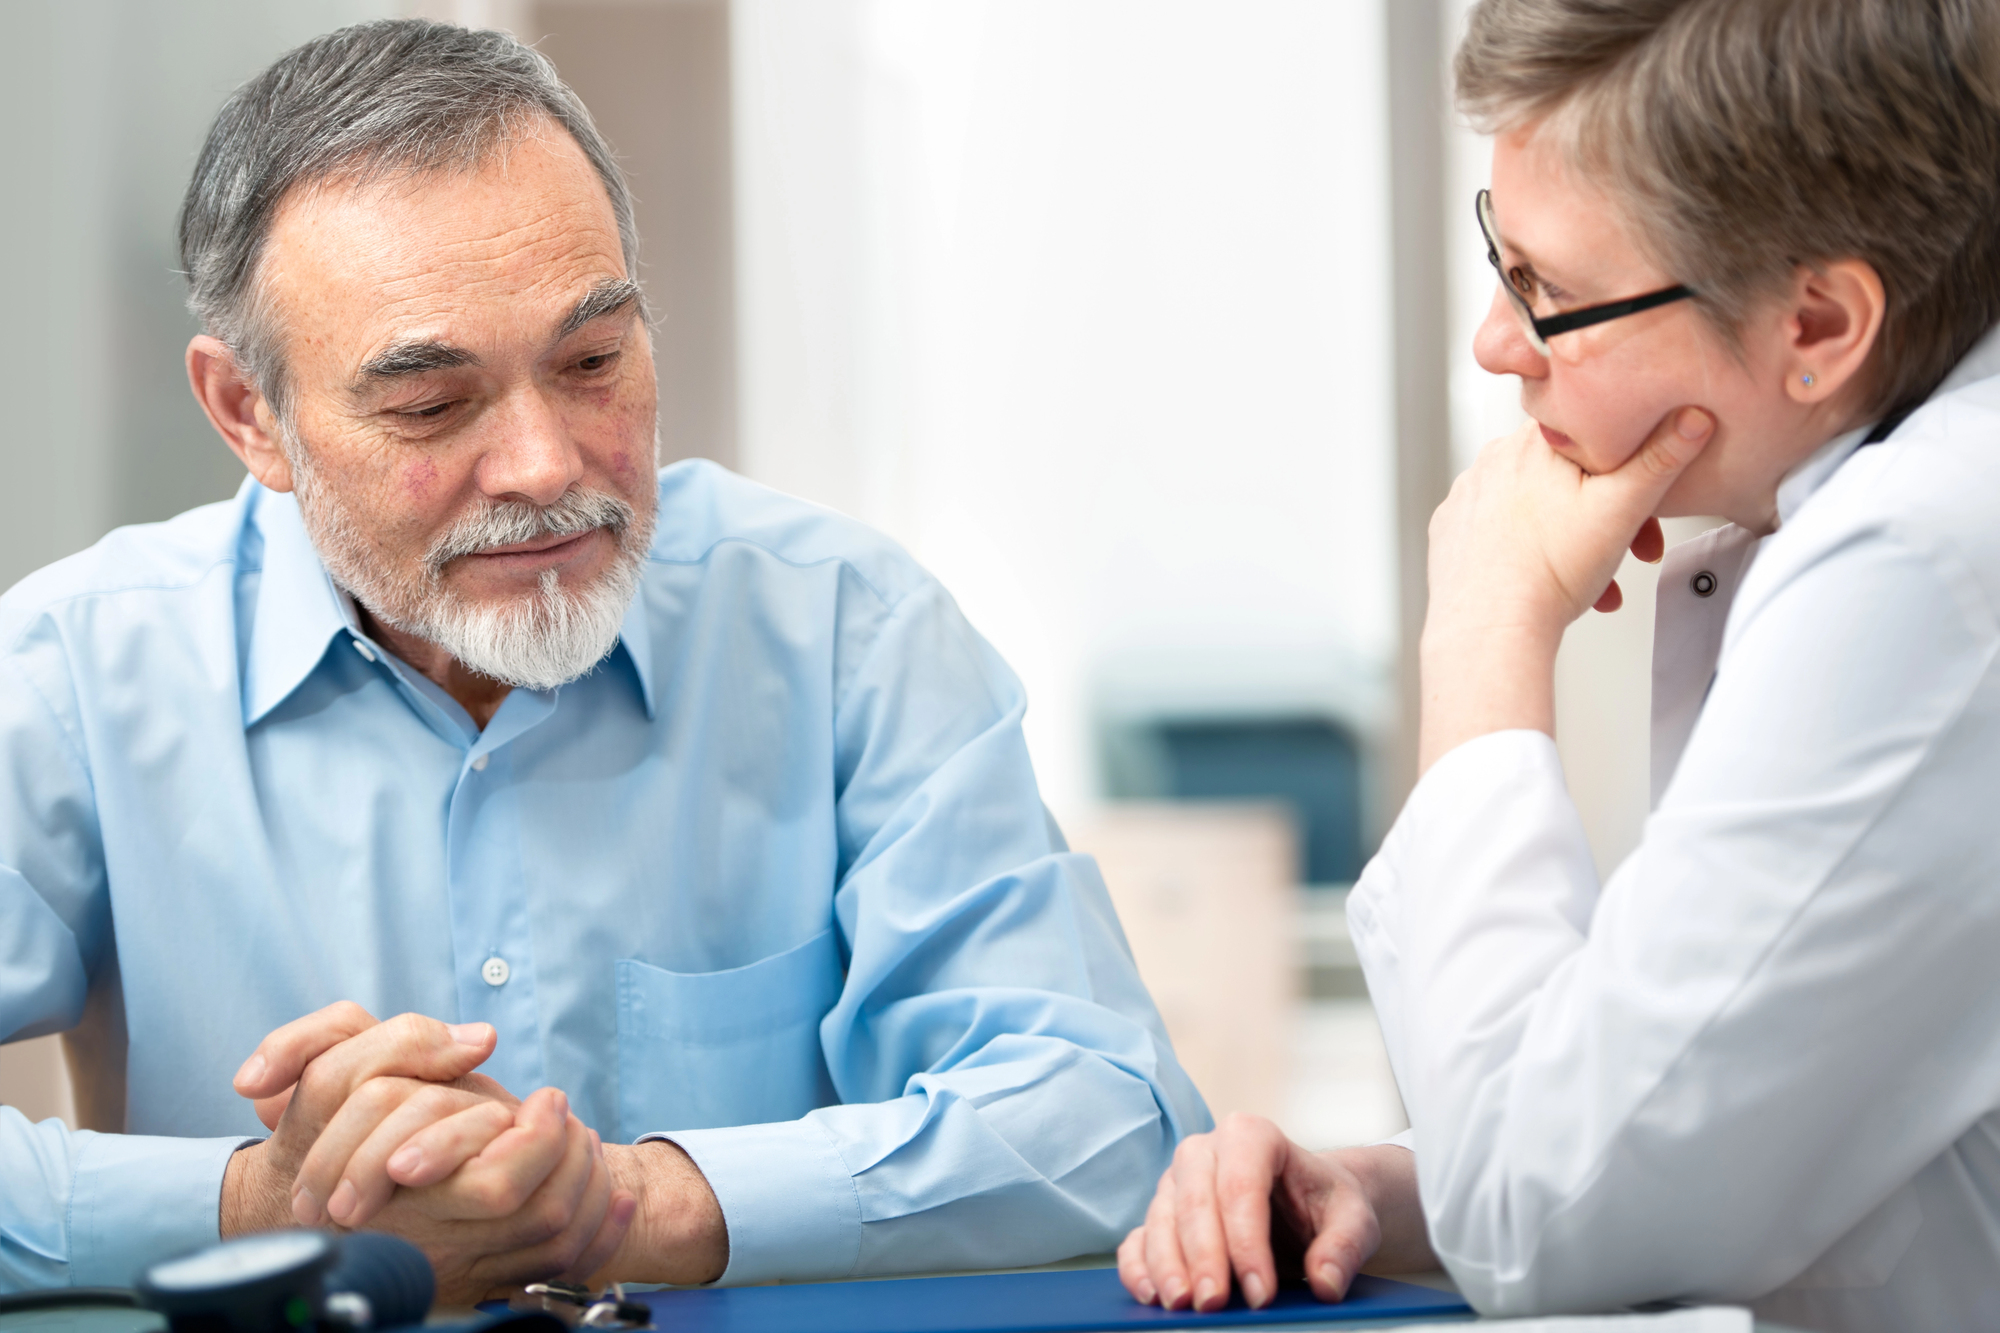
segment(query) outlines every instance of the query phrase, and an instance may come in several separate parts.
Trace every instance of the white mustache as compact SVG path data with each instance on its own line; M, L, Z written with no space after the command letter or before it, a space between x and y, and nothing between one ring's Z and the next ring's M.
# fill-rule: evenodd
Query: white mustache
M464 515L434 541L424 555L423 564L433 582L440 577L445 566L459 557L548 537L571 537L596 528L606 528L617 538L632 524L636 513L628 503L603 492L578 489L567 492L552 505L540 506L525 502L490 502Z

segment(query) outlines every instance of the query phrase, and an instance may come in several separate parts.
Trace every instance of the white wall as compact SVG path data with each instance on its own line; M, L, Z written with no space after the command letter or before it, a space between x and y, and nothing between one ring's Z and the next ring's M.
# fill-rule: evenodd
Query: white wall
M1124 708L1328 706L1375 721L1395 638L1380 15L1372 0L738 0L735 14L743 468L753 475L886 528L938 574L1028 683L1031 744L1052 805L1073 812L1096 795L1091 722L1099 699Z

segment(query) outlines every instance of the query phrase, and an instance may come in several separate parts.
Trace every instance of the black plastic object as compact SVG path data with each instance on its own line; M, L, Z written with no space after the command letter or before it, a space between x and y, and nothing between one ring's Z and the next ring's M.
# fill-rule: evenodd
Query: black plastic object
M296 1228L244 1236L149 1268L137 1281L139 1300L168 1317L173 1333L327 1333L421 1324L430 1309L435 1290L435 1275L422 1251L404 1239L380 1233L358 1232L342 1237Z
M345 1319L346 1324L379 1328L422 1323L429 1312L435 1295L435 1277L428 1259L417 1246L398 1237L376 1232L354 1232L340 1239L338 1259L325 1276L324 1287L335 1310L343 1303L333 1298L343 1294L358 1295L366 1301L367 1319Z
M337 1240L328 1234L304 1230L283 1230L250 1234L148 1268L135 1283L144 1304L168 1316L173 1333L299 1333L318 1323L324 1302L324 1278L338 1256Z

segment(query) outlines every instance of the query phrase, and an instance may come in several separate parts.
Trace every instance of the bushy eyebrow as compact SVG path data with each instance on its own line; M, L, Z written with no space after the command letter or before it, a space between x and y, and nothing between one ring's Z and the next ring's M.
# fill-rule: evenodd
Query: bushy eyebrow
M393 343L368 359L360 368L352 390L358 396L384 383L431 372L481 363L474 352L436 339L413 339ZM638 283L628 277L601 281L574 304L561 323L552 342L559 343L593 321L635 306L643 314L645 297Z
M477 363L480 359L472 352L435 339L420 339L394 343L373 356L360 367L356 389L363 389L374 383Z
M560 342L593 321L631 307L643 308L643 293L638 283L630 278L607 279L598 284L572 307L559 328L555 341Z

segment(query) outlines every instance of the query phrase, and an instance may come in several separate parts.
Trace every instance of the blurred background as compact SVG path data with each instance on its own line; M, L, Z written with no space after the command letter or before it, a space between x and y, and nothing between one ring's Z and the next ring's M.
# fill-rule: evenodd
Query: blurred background
M192 332L173 253L174 212L208 122L229 91L299 40L363 18L409 13L513 31L546 52L591 108L632 176L651 297L667 458L703 456L887 530L939 576L1027 683L1030 740L1047 800L1077 846L1099 854L1147 980L1212 1107L1266 1113L1314 1147L1370 1140L1402 1128L1402 1110L1344 928L1342 898L1405 796L1412 776L1413 644L1423 611L1423 535L1429 512L1480 444L1519 422L1515 385L1479 371L1469 344L1494 290L1471 208L1487 151L1449 112L1446 74L1463 0L0 0L0 104L15 132L0 140L0 246L15 259L0 271L0 475L12 504L0 531L0 587L122 525L229 497L243 475L189 398L180 357ZM1559 670L1559 744L1601 866L1634 846L1645 812L1652 571L1627 563L1627 610L1573 628ZM0 1098L33 1114L70 1114L58 1041L0 1046Z

